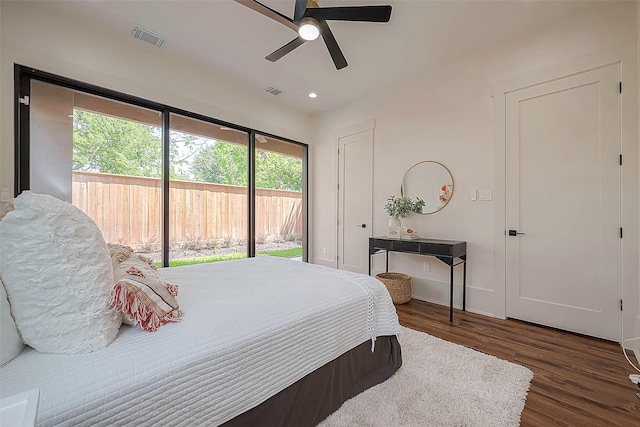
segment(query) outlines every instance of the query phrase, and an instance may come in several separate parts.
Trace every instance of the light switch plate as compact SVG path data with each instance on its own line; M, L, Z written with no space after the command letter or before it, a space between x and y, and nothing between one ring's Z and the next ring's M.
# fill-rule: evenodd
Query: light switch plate
M488 201L492 200L492 190L490 189L482 189L478 191L478 197L480 201Z
M472 201L476 201L477 199L477 188L476 190L475 188L471 190L471 199Z

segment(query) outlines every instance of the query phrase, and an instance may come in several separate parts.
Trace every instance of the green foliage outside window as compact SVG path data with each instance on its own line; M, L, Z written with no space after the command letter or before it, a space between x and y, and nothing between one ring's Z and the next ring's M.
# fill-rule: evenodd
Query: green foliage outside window
M160 178L162 174L162 145L160 128L144 124L80 110L74 110L73 130L74 136L73 161L73 170L96 171L105 173ZM248 173L247 146L207 139L188 134L172 131L170 135L170 177L174 179L243 186L247 185ZM261 188L302 191L302 159L257 149L256 154L256 187Z
M160 177L162 173L162 144L158 128L107 116L74 109L73 128L74 145L73 150L73 170L90 171L97 171L106 173L150 177Z

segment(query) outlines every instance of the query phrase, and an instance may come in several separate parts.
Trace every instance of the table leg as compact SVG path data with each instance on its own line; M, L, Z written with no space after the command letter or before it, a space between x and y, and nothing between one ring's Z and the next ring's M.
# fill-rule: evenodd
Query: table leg
M466 256L463 265L463 311L466 311L466 271L467 267L466 260Z
M453 283L453 275L454 269L453 262L450 267L450 322L454 321L453 320L453 294L454 290Z
M389 270L389 252L387 249L386 254L386 272L390 271Z
M369 258L368 273L369 277L371 274L372 257L372 255L371 251L369 254Z

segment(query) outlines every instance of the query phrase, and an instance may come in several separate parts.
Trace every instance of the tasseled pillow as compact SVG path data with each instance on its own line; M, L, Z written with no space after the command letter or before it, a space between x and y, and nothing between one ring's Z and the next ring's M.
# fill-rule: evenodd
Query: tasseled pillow
M176 298L179 286L166 283L157 272L154 264L149 260L135 253L131 253L118 264L119 278L111 293L110 307L123 315L127 323L140 326L143 330L151 332L156 331L158 327L167 323L180 321L183 315Z

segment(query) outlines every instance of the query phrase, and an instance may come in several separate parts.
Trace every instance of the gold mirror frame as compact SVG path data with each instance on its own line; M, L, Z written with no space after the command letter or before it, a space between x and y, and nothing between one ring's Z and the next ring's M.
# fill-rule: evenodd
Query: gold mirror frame
M437 212L444 208L449 202L453 194L454 188L454 182L453 177L448 168L441 163L434 161L422 161L409 168L403 177L401 185L401 196L413 199L419 197L426 202L421 214L425 215Z

